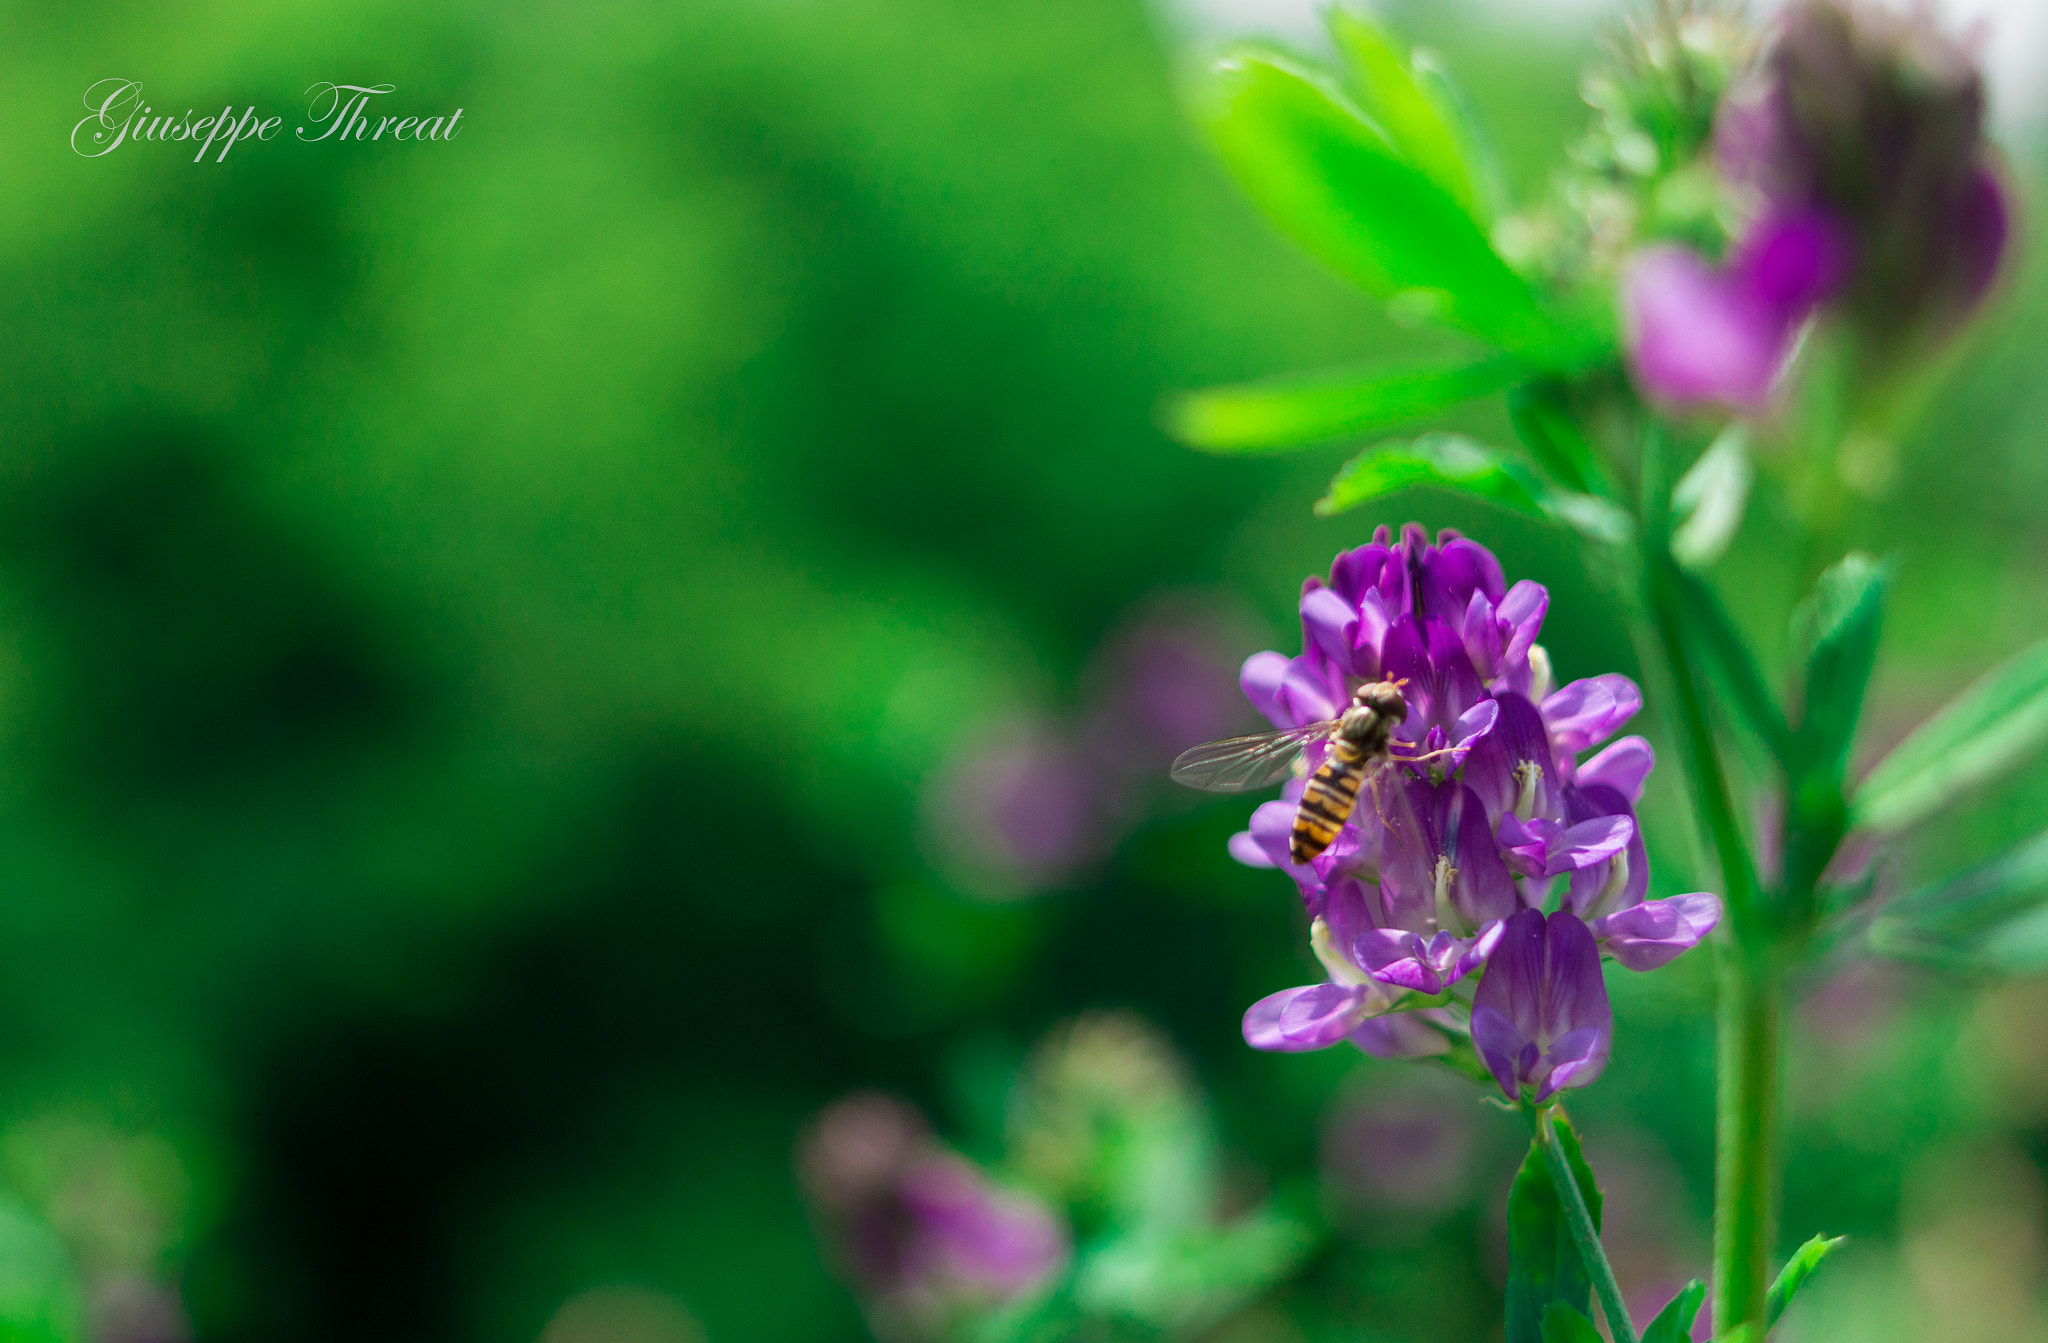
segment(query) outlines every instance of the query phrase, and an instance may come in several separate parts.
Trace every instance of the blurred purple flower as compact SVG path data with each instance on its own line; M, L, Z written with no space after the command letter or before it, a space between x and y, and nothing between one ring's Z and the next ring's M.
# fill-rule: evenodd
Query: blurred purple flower
M798 1164L804 1187L832 1247L853 1279L884 1315L932 1326L960 1308L1007 1301L1042 1286L1064 1263L1069 1252L1064 1231L1048 1209L1028 1196L994 1186L978 1168L936 1143L916 1109L880 1093L862 1093L842 1099L819 1115L799 1142Z
M1803 214L1827 220L1843 241L1842 255L1854 264L1842 276L1842 300L1869 340L1882 344L1909 335L1925 322L1947 323L1980 301L1996 274L2010 234L2008 202L1983 132L1985 87L1972 55L1937 31L1929 8L1902 13L1862 0L1800 0L1786 9L1757 79L1725 101L1716 128L1716 154L1724 176L1754 193L1766 217Z
M1801 325L1841 284L1849 270L1850 242L1843 230L1818 210L1803 210L1766 218L1753 227L1726 267L1715 267L1692 250L1671 244L1647 248L1633 257L1623 279L1622 298L1630 364L1638 381L1652 397L1675 404L1722 403L1748 410L1760 409L1770 397Z
M994 883L993 894L1013 894L1058 884L1101 854L1107 839L1106 788L1101 774L1077 743L1053 720L1029 719L987 729L966 739L928 793L935 837L951 851L958 862Z
M190 1324L176 1289L137 1273L112 1277L93 1284L88 1303L88 1335L93 1343L184 1343L191 1338Z
M1539 909L1527 909L1508 921L1472 1007L1472 1035L1481 1059L1511 1101L1520 1100L1527 1089L1539 1103L1563 1088L1588 1085L1604 1070L1611 1045L1612 1016L1601 975L1600 953L1591 930L1574 914L1562 910L1546 918Z
M945 1152L926 1152L904 1172L897 1191L915 1229L905 1245L902 1263L907 1278L944 1289L1002 1301L1026 1292L1045 1282L1066 1259L1065 1236L1047 1208L1022 1194L997 1189L966 1159Z
M1366 1207L1389 1206L1410 1213L1442 1212L1458 1204L1465 1192L1475 1145L1470 1101L1419 1091L1355 1099L1339 1108L1325 1128L1322 1141L1323 1165L1330 1184L1344 1202Z
M1243 731L1244 711L1228 651L1236 637L1236 622L1187 606L1182 599L1162 599L1109 635L1091 659L1086 735L1091 749L1111 772L1152 775L1188 746Z

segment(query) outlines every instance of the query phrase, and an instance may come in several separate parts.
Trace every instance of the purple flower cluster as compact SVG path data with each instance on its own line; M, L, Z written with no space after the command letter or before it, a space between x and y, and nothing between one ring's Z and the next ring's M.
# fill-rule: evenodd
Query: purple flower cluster
M1064 1229L1045 1205L1021 1193L996 1187L980 1169L936 1142L916 1109L886 1095L862 1092L833 1104L812 1123L799 1148L799 1172L826 1236L869 1301L878 1332L890 1337L939 1337L958 1313L1017 1298L1045 1285L1065 1263L1069 1249Z
M1297 884L1311 920L1311 946L1328 980L1267 996L1245 1014L1244 1037L1258 1049L1300 1052L1347 1041L1384 1058L1446 1053L1466 1036L1510 1097L1590 1082L1605 1064L1612 1027L1600 967L1602 953L1635 970L1653 969L1698 943L1719 920L1719 899L1700 893L1647 901L1648 866L1633 810L1655 757L1642 737L1609 738L1640 709L1640 692L1626 677L1609 674L1554 687L1548 657L1537 640L1549 595L1534 581L1508 587L1492 553L1449 530L1434 540L1412 523L1396 542L1383 527L1371 543L1336 557L1328 579L1310 578L1302 593L1303 653L1253 655L1241 673L1246 695L1280 729L1336 717L1362 682L1401 679L1410 712L1394 734L1393 761L1372 780L1333 845L1306 866L1289 861L1288 838L1303 785L1295 780L1229 846L1241 863L1283 869Z
M1151 785L1183 744L1236 731L1244 711L1232 680L1235 624L1208 602L1166 599L1129 614L1095 652L1084 677L1084 701L1075 714L1032 713L978 725L956 741L951 757L933 779L925 801L934 848L957 883L987 899L1021 898L1073 882L1108 851L1128 828L1144 819Z
M1957 319L1980 301L1996 273L2010 233L2008 201L1983 134L1984 97L1981 76L1965 53L1935 32L1926 15L1905 17L1860 0L1799 0L1784 13L1758 77L1724 101L1717 121L1715 151L1723 180L1745 197L1755 219L1722 267L1681 246L1653 246L1634 257L1623 282L1623 305L1632 365L1641 384L1659 399L1679 403L1720 402L1753 411L1767 401L1801 324L1825 302L1846 310L1869 343L1880 348Z

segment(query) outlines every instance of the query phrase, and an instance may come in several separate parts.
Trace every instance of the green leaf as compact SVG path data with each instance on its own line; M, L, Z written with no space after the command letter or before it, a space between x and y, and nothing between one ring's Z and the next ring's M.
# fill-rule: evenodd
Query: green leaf
M1418 47L1411 53L1410 68L1419 90L1435 105L1457 139L1462 160L1473 183L1475 206L1473 213L1484 224L1510 209L1512 203L1505 169L1491 138L1484 133L1472 104L1434 53Z
M1332 516L1413 486L1426 485L1475 496L1531 516L1546 517L1572 527L1590 540L1617 545L1632 535L1632 520L1619 507L1593 496L1553 490L1522 461L1460 435L1430 432L1411 440L1393 440L1372 445L1342 467L1314 511L1320 516Z
M1804 715L1797 736L1806 767L1826 780L1838 782L1845 770L1876 653L1889 566L1854 552L1821 575L1813 595L1795 615L1796 639L1806 647Z
M1511 391L1507 400L1510 418L1519 440L1550 475L1568 489L1582 492L1603 491L1604 474L1595 451L1568 406L1565 387L1551 380L1525 382Z
M1921 725L1872 769L1854 795L1852 813L1856 825L1876 830L1898 830L1922 820L1965 792L2005 771L2048 738L2048 640L2009 658Z
M1367 15L1336 5L1326 15L1332 39L1352 75L1351 86L1361 107L1407 161L1443 189L1474 219L1485 219L1487 203L1481 199L1478 181L1466 157L1466 139L1454 108L1438 101L1439 86L1426 87L1417 77L1409 58Z
M2048 832L2040 833L1987 863L1897 899L1870 926L1866 937L1872 950L1896 958L1980 973L2037 973L2048 969Z
M2043 831L1981 866L1919 889L1890 903L1885 917L1909 920L1917 924L1953 933L1972 934L1993 927L2048 900L2048 831Z
M1678 1292L1649 1324L1641 1336L1640 1343L1690 1343L1692 1328L1706 1295L1706 1284L1695 1278Z
M1748 451L1747 430L1739 420L1721 434L1678 483L1673 492L1674 511L1685 518L1671 538L1671 552L1682 566L1691 570L1704 570L1721 557L1741 524L1753 475Z
M1433 432L1410 441L1391 441L1371 446L1344 466L1332 481L1327 494L1314 506L1317 515L1327 517L1415 485L1430 485L1484 498L1524 513L1540 515L1541 483L1519 463L1464 436Z
M1545 1343L1545 1315L1553 1302L1565 1304L1585 1316L1590 1310L1591 1284L1569 1229L1542 1150L1534 1142L1511 1187L1508 1206L1509 1270L1507 1289L1507 1343ZM1584 1161L1577 1139L1568 1122L1559 1114L1554 1123L1555 1136L1573 1172L1596 1230L1601 1220L1602 1199L1591 1170Z
M1545 1310L1542 1320L1541 1333L1542 1343L1606 1343L1590 1319L1583 1313L1561 1302L1552 1302Z
M1767 1327L1775 1326L1787 1307L1825 1257L1847 1237L1815 1236L1799 1248L1772 1284L1768 1292L1766 1317Z
M1626 511L1605 499L1593 495L1564 492L1550 492L1539 499L1539 506L1546 515L1575 529L1588 539L1618 546L1628 541L1634 534L1634 521Z
M1701 578L1674 566L1667 566L1672 582L1691 615L1693 624L1722 684L1743 719L1778 760L1790 766L1793 756L1792 735L1784 714L1750 652L1748 642L1736 628L1716 594Z
M1406 368L1372 367L1269 379L1184 394L1167 403L1164 419L1169 434L1193 446L1214 452L1237 453L1281 450L1387 430L1428 417L1472 399L1491 394L1513 381L1520 367L1513 359L1493 357Z
M1599 338L1561 323L1545 306L1531 285L1498 256L1480 226L1455 196L1405 158L1388 135L1323 79L1278 55L1242 48L1218 63L1207 120L1215 145L1249 195L1284 231L1340 273L1397 310L1439 321L1545 367L1572 367L1598 356Z

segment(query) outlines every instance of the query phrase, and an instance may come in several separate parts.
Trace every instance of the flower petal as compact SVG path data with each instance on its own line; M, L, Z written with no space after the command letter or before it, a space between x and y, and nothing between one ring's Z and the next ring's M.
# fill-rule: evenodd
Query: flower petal
M1622 299L1630 365L1639 384L1655 399L1681 404L1719 402L1752 410L1766 404L1789 351L1792 325L1786 317L1752 294L1735 276L1712 267L1704 258L1684 247L1658 245L1635 254L1623 276Z
M1479 1056L1510 1102L1519 1099L1518 1076L1521 1058L1529 1043L1505 1013L1491 1006L1475 1006L1471 1015L1472 1039Z
M1602 742L1641 709L1641 692L1627 676L1610 673L1569 683L1544 700L1540 709L1556 748L1573 754Z
M1257 1002L1244 1014L1243 1032L1246 1042L1254 1048L1270 1052L1302 1052L1326 1048L1344 1039L1360 1023L1368 993L1367 989L1326 983L1283 990Z
M1635 824L1631 816L1610 814L1570 826L1554 837L1546 847L1544 869L1540 875L1550 877L1577 871L1610 858L1627 848L1635 833Z
M1369 1056L1386 1059L1416 1059L1450 1052L1451 1042L1443 1033L1425 1024L1425 1018L1449 1022L1440 1011L1426 1009L1419 1011L1398 1012L1371 1018L1362 1023L1346 1038Z
M1660 967L1704 940L1718 923L1723 909L1719 898L1709 893L1690 893L1637 904L1595 921L1591 928L1606 952L1627 969L1645 971Z
M1234 833L1227 842L1228 853L1237 862L1248 867L1269 869L1276 868L1280 865L1260 843L1251 830Z
M1250 656L1243 665L1240 675L1241 689L1256 710L1276 726L1282 728L1294 726L1284 716L1279 706L1279 696L1282 683L1288 669L1289 659L1277 651L1263 651Z
M1654 750L1642 736L1628 736L1613 742L1578 768L1576 778L1581 787L1600 783L1613 788L1633 803L1640 801L1645 781L1655 764Z
M1299 605L1306 641L1321 649L1329 659L1347 672L1356 674L1353 663L1353 644L1359 621L1358 609L1328 587L1318 587L1304 594Z

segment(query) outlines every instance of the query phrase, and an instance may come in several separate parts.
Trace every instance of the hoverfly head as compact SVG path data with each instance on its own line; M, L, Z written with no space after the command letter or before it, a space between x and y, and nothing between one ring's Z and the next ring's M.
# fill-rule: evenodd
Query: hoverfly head
M1400 723L1405 719L1407 710L1406 702L1400 688L1404 681L1385 680L1365 684L1358 689L1355 698L1356 705L1371 709L1377 715L1390 723Z

